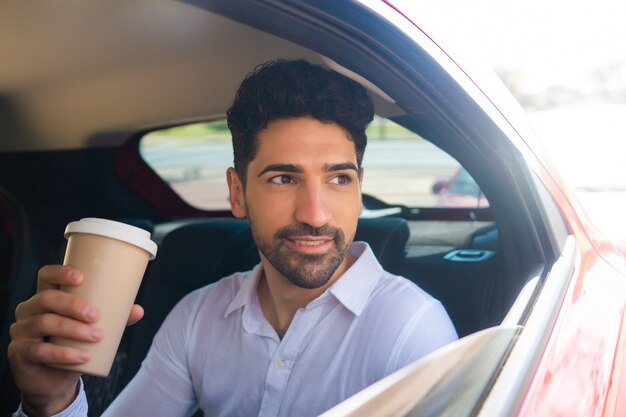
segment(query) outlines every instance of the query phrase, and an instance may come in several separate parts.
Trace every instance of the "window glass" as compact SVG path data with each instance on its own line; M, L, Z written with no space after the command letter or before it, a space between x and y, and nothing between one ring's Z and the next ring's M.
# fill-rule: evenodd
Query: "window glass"
M145 135L140 142L140 154L146 162L181 198L194 207L207 210L222 210L229 209L228 192L225 173L228 166L232 166L233 156L230 132L224 120L205 123L197 123L153 131Z
M472 208L489 206L475 181L453 158L423 138L388 119L376 117L367 130L368 143L363 162L365 172L362 192L391 205L401 204L412 207L457 207ZM140 142L140 153L148 165L190 205L207 210L224 210L229 208L225 172L233 163L231 136L224 119L206 123L197 123L153 131L145 135Z

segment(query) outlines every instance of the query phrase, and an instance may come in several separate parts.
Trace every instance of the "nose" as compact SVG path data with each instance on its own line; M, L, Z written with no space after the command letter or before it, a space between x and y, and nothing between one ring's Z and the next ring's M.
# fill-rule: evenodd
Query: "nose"
M321 227L329 223L329 212L327 202L321 184L309 184L302 185L298 192L294 215L296 221L303 223L315 228Z

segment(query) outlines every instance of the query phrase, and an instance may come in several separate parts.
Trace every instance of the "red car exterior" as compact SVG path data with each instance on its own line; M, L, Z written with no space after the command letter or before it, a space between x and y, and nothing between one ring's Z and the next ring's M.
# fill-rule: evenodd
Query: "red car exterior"
M576 254L575 266L556 320L540 360L537 364L518 415L524 416L626 416L626 369L624 360L626 341L624 314L626 305L626 288L623 273L619 273L620 260L613 245L597 233L587 220L573 218L570 225L575 234L579 248ZM574 210L564 195L558 204L564 209Z

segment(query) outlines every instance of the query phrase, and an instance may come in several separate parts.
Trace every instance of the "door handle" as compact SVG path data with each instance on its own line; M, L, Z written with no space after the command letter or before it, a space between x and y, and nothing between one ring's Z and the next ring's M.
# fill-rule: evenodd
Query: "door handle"
M448 252L444 257L444 259L449 261L456 262L480 262L485 261L491 258L495 255L495 251L476 249L458 249Z

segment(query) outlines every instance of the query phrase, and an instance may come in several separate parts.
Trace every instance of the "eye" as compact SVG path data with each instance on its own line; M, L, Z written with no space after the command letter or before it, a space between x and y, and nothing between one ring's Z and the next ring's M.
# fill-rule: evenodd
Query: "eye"
M268 181L274 184L291 184L295 182L295 181L291 176L287 175L280 175L272 177Z
M352 182L352 179L349 175L345 174L341 174L332 178L330 181L331 184L342 185L346 185Z

